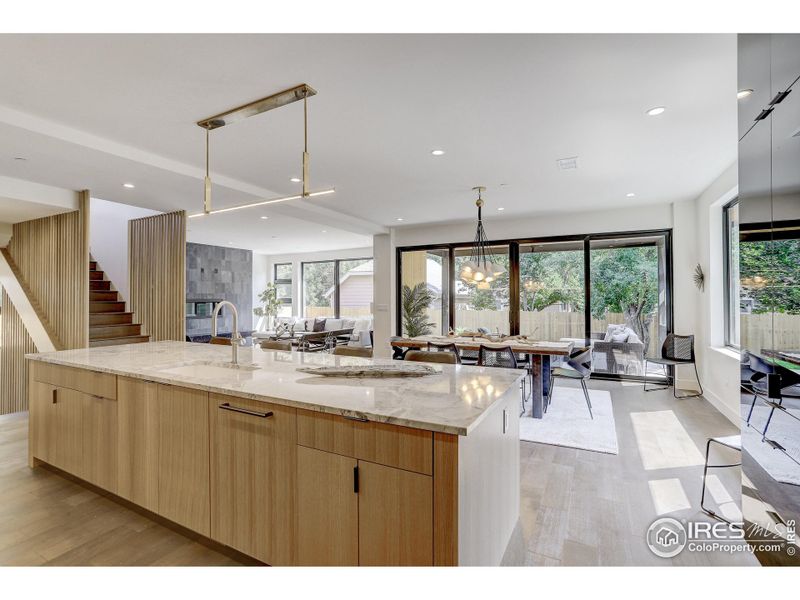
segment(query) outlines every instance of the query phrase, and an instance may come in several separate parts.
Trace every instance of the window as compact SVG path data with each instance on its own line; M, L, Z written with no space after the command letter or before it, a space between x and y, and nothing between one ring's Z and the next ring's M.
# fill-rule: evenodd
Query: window
M361 258L358 259L334 260L302 263L303 303L303 315L307 318L319 317L328 318L346 318L353 319L370 317L373 294L373 258Z
M723 208L723 228L724 251L723 258L724 262L725 292L725 344L738 349L740 345L740 289L739 285L740 279L739 256L739 204L737 198Z
M280 304L277 315L281 317L292 316L292 285L293 281L292 272L292 263L280 263L274 265L274 282L276 286L277 297Z
M502 267L502 272L493 281L475 286L463 282L459 275L471 252L471 244L464 243L398 248L397 311L396 332L409 336L409 323L417 334L469 333L479 330L522 336L539 341L571 340L592 346L592 367L595 374L612 378L632 377L641 378L644 374L644 356L658 354L667 333L672 330L671 271L671 230L658 230L497 241L488 248L488 260ZM415 287L427 288L429 293L420 309L420 300L408 296ZM648 377L664 375L660 368L658 373L648 373Z

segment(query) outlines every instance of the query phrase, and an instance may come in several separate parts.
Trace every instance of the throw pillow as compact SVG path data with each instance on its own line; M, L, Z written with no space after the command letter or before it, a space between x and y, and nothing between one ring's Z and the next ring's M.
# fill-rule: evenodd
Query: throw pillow
M627 332L623 331L618 333L612 333L611 338L612 343L622 343L627 342L629 335Z
M315 319L314 322L313 328L312 332L321 332L325 331L325 324L327 319Z

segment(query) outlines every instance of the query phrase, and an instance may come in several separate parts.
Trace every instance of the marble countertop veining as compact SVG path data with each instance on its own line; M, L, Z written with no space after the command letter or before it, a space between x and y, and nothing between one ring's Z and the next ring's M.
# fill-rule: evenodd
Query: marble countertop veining
M259 400L328 413L365 418L374 421L452 434L467 435L476 427L494 404L507 392L517 392L523 370L434 364L437 374L423 377L384 378L328 378L297 372L298 367L358 364L398 364L390 359L371 359L316 353L266 351L257 346L239 348L239 368L230 368L231 350L228 346L164 341L25 355L30 359L50 363Z

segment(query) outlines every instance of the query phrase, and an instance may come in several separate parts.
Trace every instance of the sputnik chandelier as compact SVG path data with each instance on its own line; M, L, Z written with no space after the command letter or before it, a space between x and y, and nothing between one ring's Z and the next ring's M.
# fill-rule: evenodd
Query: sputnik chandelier
M197 125L206 130L206 170L204 182L204 195L203 212L189 215L192 218L300 199L321 196L334 193L336 189L332 188L312 192L309 188L308 118L307 98L317 94L316 90L305 83L297 86L199 121ZM264 199L249 203L216 209L212 209L212 186L210 174L210 135L211 131L262 113L300 100L303 100L304 147L302 155L302 194Z
M482 207L484 203L481 194L487 189L482 186L471 188L479 194L476 203L478 210L478 217L475 237L471 251L470 259L462 266L459 276L462 281L479 289L489 289L492 282L504 272L504 268L498 264L490 262L487 257L489 243L482 222Z

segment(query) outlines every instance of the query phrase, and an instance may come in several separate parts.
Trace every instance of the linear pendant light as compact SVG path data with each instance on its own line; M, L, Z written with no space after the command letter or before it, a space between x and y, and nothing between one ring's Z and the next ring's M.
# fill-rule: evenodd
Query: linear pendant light
M313 192L309 191L309 170L310 156L308 152L308 116L307 103L308 97L316 95L316 90L305 83L272 95L201 120L196 124L206 130L206 171L204 181L204 192L203 213L190 215L190 218L227 212L275 203L330 194L336 192L334 188ZM280 107L303 99L304 145L302 156L302 194L275 198L216 210L212 209L212 184L210 176L210 131Z

